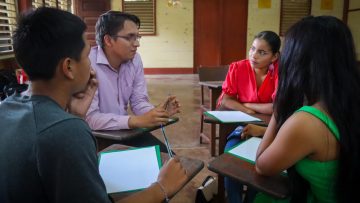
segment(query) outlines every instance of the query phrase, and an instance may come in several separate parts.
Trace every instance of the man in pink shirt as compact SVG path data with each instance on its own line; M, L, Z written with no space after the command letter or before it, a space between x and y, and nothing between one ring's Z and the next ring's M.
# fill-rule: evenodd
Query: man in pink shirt
M96 41L98 46L92 47L89 56L91 61L91 65L96 72L99 86L86 116L86 121L93 130L113 130L139 128L158 126L167 123L169 116L179 112L179 105L174 96L169 97L164 103L156 107L151 104L148 96L142 61L140 56L137 52L137 48L140 46L139 41L141 37L139 34L140 21L138 17L133 15L117 11L109 11L100 16L96 24ZM166 151L165 145L149 133L145 133L144 135L121 143L137 147L159 144L162 151ZM128 115L128 106L130 106L134 115ZM166 103L170 105L163 105Z

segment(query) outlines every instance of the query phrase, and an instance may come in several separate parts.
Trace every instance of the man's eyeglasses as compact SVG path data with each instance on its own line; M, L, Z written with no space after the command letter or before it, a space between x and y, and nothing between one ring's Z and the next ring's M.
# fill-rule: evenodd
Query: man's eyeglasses
M137 41L139 42L142 36L140 35L130 35L124 36L116 35L111 36L114 38L122 38L130 42L134 42Z

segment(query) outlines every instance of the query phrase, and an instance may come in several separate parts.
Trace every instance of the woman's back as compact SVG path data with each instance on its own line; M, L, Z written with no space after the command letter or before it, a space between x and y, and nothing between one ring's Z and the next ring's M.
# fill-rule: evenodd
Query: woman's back
M336 202L336 195L335 184L337 175L338 167L338 159L330 160L325 156L325 161L314 160L307 157L307 158L301 160L296 163L295 167L297 171L303 178L309 182L310 187L310 191L308 191L308 202ZM318 119L322 121L331 132L331 135L325 135L330 133L326 131L324 135L317 135L321 137L334 136L338 140L340 139L338 130L331 118L330 118L319 110L313 107L309 106L304 106L297 111L301 111L309 113ZM319 150L325 151L326 154L329 154L327 148L333 147L336 148L336 146L329 146L331 142L327 141L328 146L322 149L321 145Z

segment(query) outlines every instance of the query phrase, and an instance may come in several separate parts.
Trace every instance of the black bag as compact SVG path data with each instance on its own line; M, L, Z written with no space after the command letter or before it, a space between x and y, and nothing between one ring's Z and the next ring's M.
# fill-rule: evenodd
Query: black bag
M16 92L19 93L23 92L23 91L27 90L28 85L26 84L18 84L15 72L13 70L9 70L5 69L7 70L0 70L0 100L2 100Z
M12 84L17 84L17 80L15 72L13 70L3 69L4 70L0 70L0 100L2 100L6 98L7 97L7 93L4 91L6 91L6 87Z
M207 176L201 185L197 190L196 196L195 203L209 203L213 202L214 196L217 195L218 185L218 181L215 177L211 176Z

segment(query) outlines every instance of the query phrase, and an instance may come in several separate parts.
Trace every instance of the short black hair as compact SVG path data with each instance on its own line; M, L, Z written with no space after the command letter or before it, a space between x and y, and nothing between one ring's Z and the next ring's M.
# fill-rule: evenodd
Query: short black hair
M35 10L28 11L20 17L17 28L15 31L13 38L13 44L15 56L18 63L25 71L29 77L30 80L48 80L53 78L57 66L61 59L68 57L75 59L76 61L80 60L81 53L85 46L83 35L86 29L85 23L78 17L66 11L64 11L54 8L42 7Z
M95 28L96 32L96 42L99 46L103 47L104 45L104 36L106 35L113 36L123 29L124 23L127 19L133 22L137 25L138 29L140 28L140 19L135 15L129 13L117 11L108 11L100 16L97 21Z

